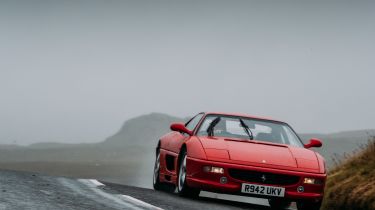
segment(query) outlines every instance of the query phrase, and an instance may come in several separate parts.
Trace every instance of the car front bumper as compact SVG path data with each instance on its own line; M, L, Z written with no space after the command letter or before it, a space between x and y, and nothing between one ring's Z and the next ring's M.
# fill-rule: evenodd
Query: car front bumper
M191 158L187 158L187 182L188 186L208 191L221 193L242 195L245 196L258 197L271 198L271 196L241 193L241 188L243 183L255 184L262 185L280 187L285 187L285 194L283 198L293 200L305 200L320 201L323 197L326 174L320 174L301 172L259 167L213 161ZM296 183L288 185L267 184L256 182L252 182L236 179L230 176L229 169L236 169L269 173L287 175L298 176L300 180ZM224 168L224 174L217 174L203 171L203 166L211 166ZM323 183L319 185L315 184L304 184L303 182L304 178L314 178L323 180ZM221 183L220 180L222 177L226 177L227 181L226 183ZM304 192L298 192L297 188L301 186L304 188Z

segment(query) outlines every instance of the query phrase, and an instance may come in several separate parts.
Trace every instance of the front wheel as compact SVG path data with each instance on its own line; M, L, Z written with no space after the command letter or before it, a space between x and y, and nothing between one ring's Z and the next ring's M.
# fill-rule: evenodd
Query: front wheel
M153 188L158 191L174 192L175 188L174 185L168 183L164 183L160 182L160 148L157 148L156 153L156 157L153 174Z
M298 201L297 204L297 209L300 210L320 210L320 209L322 202L322 201L317 202L307 201Z
M186 150L182 150L180 154L181 154L179 161L179 171L178 175L177 186L178 194L185 197L198 197L200 192L200 190L195 188L190 188L192 187L187 186L186 180L187 170L186 172L187 155Z

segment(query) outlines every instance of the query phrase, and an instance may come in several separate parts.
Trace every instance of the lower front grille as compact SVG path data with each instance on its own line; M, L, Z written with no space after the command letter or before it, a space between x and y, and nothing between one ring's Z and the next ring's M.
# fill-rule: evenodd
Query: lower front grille
M278 174L265 172L251 171L247 170L233 169L229 169L229 174L232 178L248 182L259 183L267 184L280 185L290 185L298 183L300 177L291 175Z

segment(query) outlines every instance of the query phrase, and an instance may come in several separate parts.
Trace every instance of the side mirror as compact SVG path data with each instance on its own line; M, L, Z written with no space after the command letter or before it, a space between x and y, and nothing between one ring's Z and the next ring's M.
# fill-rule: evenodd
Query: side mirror
M322 145L322 144L321 140L315 138L311 138L313 139L310 139L309 143L303 146L306 148L317 147L321 147Z
M193 134L192 131L188 130L183 123L174 123L172 124L171 124L170 128L173 132L174 131L185 133L191 136Z

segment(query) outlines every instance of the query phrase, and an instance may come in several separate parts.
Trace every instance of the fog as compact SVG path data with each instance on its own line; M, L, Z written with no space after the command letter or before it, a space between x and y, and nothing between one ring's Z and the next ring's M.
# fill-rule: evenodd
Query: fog
M375 82L375 1L165 1L104 1L12 0L0 2L0 144L18 143L23 144L43 141L79 143L100 141L115 133L127 119L151 112L160 112L181 117L191 116L200 111L215 111L238 112L271 117L289 122L297 132L331 132L360 129L375 128Z

